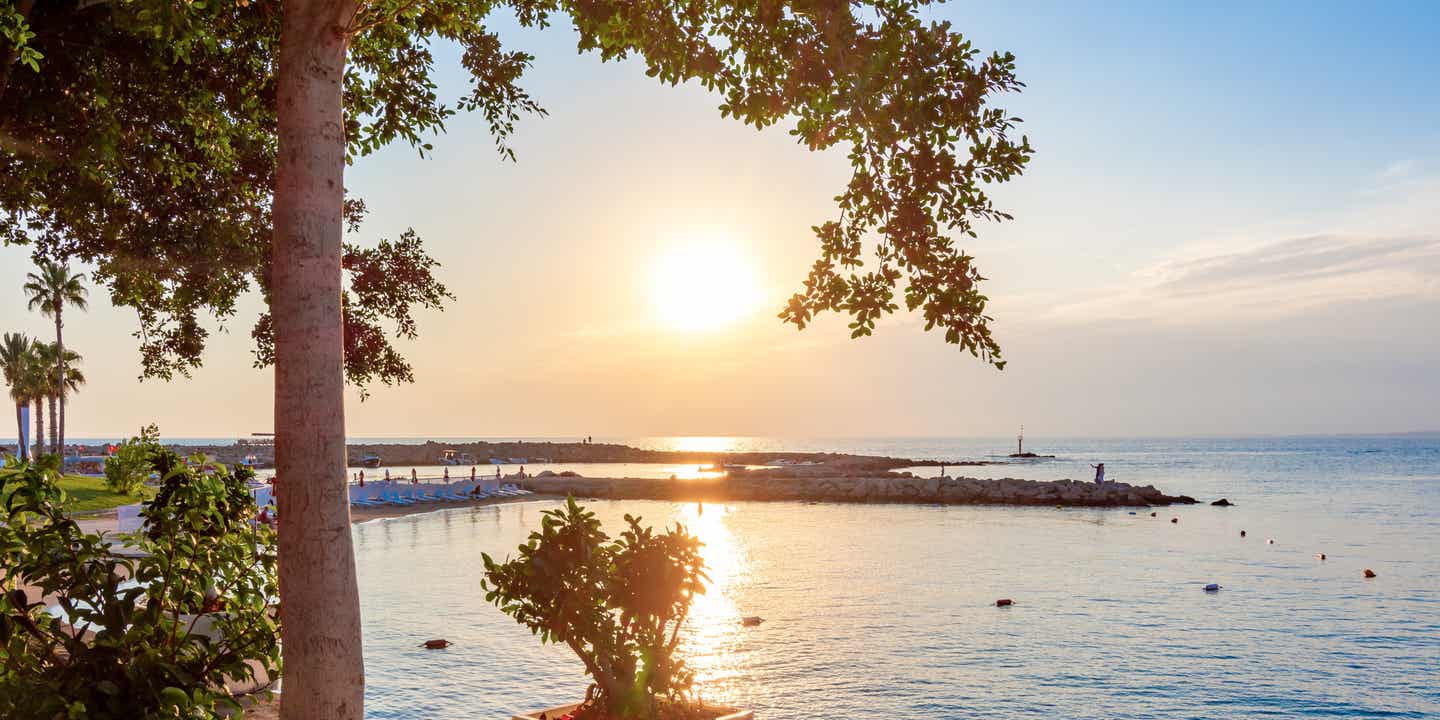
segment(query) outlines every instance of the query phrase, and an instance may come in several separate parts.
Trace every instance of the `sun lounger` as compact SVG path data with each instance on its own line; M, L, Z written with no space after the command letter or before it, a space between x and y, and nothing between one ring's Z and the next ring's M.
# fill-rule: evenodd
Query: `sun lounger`
M388 504L397 505L406 505L413 504L415 501L401 496L397 491L391 490L391 491L382 493L382 497Z

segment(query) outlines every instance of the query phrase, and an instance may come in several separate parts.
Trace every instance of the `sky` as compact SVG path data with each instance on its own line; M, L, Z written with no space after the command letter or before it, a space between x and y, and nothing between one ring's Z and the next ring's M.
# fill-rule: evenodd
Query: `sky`
M419 340L398 343L415 368L417 383L346 398L350 436L539 437L767 434L780 437L1009 436L1023 422L1028 437L1359 433L1440 430L1440 62L1440 10L1430 3L1111 3L951 3L929 9L986 50L1014 51L1025 92L1004 99L1037 150L1024 176L991 191L1015 221L985 226L962 246L978 260L1007 369L986 367L902 313L881 322L874 337L851 341L842 318L828 317L800 332L774 317L818 254L809 226L835 217L833 198L848 178L843 150L809 153L779 127L761 131L718 117L719 99L693 84L671 89L644 76L643 66L578 54L568 26L534 32L495 18L506 44L537 56L524 84L550 115L522 119L512 143L518 162L498 159L482 118L457 116L426 159L401 145L360 160L347 172L347 188L366 200L372 215L351 241L364 244L414 228L440 263L439 276L458 297L442 312L421 315ZM227 437L272 430L271 373L252 368L248 330L260 304L254 296L209 347L205 366L187 380L140 382L133 313L111 307L98 288L90 310L67 321L66 341L84 356L88 383L69 405L70 437L119 437L153 421L169 436ZM0 247L0 328L49 337L49 321L25 310L21 283L31 267L23 249ZM439 46L441 92L459 96L466 84L454 49Z

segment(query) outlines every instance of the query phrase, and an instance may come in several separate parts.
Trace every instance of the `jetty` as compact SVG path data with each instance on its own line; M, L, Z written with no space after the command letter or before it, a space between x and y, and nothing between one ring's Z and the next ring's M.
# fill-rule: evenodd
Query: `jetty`
M1049 506L1086 507L1142 507L1197 503L1193 497L1168 495L1152 486L1135 486L1124 483L1097 484L1072 480L1035 481L1012 478L984 479L961 477L909 477L898 475L866 477L786 476L754 471L707 479L594 478L551 476L525 478L519 485L538 494L587 498L672 500L689 502L774 501Z

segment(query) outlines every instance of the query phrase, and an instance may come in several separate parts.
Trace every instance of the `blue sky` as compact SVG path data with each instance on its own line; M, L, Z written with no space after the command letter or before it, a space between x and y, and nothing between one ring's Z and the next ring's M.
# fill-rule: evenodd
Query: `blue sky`
M660 87L631 62L605 65L576 53L570 30L524 31L497 17L506 42L538 56L525 84L551 115L522 120L513 142L519 163L500 163L480 117L456 117L428 160L400 146L356 162L346 182L374 211L356 241L417 229L460 299L444 313L422 317L420 341L405 345L420 382L348 405L352 435L606 435L705 434L852 435L1009 435L1021 421L1036 436L1370 432L1440 429L1440 343L1434 330L1440 311L1440 6L1429 4L954 3L927 11L950 21L981 48L1013 51L1027 90L1006 100L1038 150L1025 176L993 192L1016 221L986 228L967 245L988 277L996 331L1011 365L1003 374L984 368L901 316L884 323L876 338L851 343L836 318L798 334L772 317L815 256L807 226L829 218L846 170L842 153L809 154L778 129L762 132L717 117L717 99L695 86ZM131 316L106 308L99 294L95 309L66 332L89 358L90 387L74 402L77 434L119 434L154 419L172 434L223 435L269 429L268 373L249 368L247 320L216 340L206 367L192 381L136 386ZM764 299L733 324L707 333L677 333L657 323L656 258L698 239L732 249ZM16 288L0 308L0 325L43 334L45 321L22 311L17 279L27 270L23 252L0 250L0 287ZM452 51L440 47L442 91L458 95L465 85Z

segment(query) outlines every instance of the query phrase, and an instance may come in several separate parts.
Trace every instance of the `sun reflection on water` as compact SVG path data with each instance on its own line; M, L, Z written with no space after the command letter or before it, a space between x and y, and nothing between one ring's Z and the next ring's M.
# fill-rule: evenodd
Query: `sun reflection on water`
M696 683L708 700L720 700L733 695L741 675L738 648L741 638L740 611L734 601L736 589L748 577L749 567L744 547L731 531L728 520L735 508L722 504L686 504L679 509L677 520L704 543L702 553L709 579L705 594L696 597L690 612L683 652L687 662L696 674Z
M680 452L727 452L735 450L740 438L728 436L675 436L660 439L660 444L667 449Z

